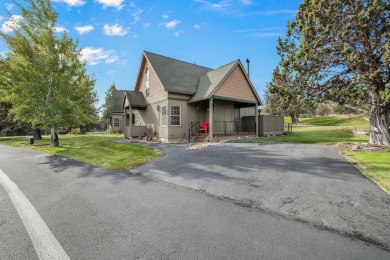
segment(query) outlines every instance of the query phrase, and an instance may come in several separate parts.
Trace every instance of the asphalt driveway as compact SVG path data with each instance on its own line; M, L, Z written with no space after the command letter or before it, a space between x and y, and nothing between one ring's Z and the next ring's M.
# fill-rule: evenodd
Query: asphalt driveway
M183 145L174 145L160 146L166 156L158 160L146 165L130 170L147 177L201 191L215 197L245 206L288 218L297 220L322 229L326 229L347 236L390 248L390 196L365 177L331 146L267 142L255 143L231 142L208 147L201 150L185 151Z

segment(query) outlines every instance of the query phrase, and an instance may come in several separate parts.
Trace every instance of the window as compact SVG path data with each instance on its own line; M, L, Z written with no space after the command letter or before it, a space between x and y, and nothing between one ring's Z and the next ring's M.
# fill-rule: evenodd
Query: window
M150 92L149 83L150 78L149 77L149 70L150 69L146 68L146 77L145 84L146 96L149 96Z
M133 114L134 118L134 124L135 126L139 126L140 124L140 114L136 112L134 116Z
M166 106L162 106L161 109L161 124L162 126L166 126L167 124L167 108Z
M118 118L114 118L114 127L120 127L120 119Z
M175 126L180 126L181 124L181 107L179 106L171 106L170 123L171 121L170 125Z

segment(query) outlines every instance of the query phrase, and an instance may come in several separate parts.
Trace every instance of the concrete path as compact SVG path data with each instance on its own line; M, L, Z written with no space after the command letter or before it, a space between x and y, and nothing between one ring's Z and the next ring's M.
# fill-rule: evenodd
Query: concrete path
M208 147L201 150L185 151L183 146L179 145L161 146L165 156L159 160L135 169L130 170L145 176L204 192L210 195L245 206L262 210L272 214L281 215L287 218L298 220L321 229L326 229L347 236L390 248L390 196L365 177L331 146L269 142L255 143L231 142Z

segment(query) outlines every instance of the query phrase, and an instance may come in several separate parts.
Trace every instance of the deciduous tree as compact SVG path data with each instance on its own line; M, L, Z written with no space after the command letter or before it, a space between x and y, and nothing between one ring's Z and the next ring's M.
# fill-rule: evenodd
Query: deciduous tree
M96 95L93 90L94 82L86 72L85 64L80 61L80 51L77 47L78 43L69 38L66 33L57 36L55 28L57 16L52 7L49 0L26 0L24 5L15 2L23 19L12 24L12 34L0 33L1 38L5 40L9 50L7 54L7 95L12 105L11 112L16 120L51 128L51 146L59 146L57 127L70 127L88 124L92 118L93 105L96 99Z

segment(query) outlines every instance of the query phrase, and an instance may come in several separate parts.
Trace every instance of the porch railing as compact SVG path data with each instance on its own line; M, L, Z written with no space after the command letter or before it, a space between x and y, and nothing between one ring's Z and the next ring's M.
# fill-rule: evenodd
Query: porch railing
M225 135L229 133L233 133L237 134L242 133L251 133L256 132L256 122L254 121L214 121L214 132L217 133L224 133Z
M192 134L194 134L199 135L200 123L200 121L193 121L191 122L191 126L188 130L188 141L191 142Z

